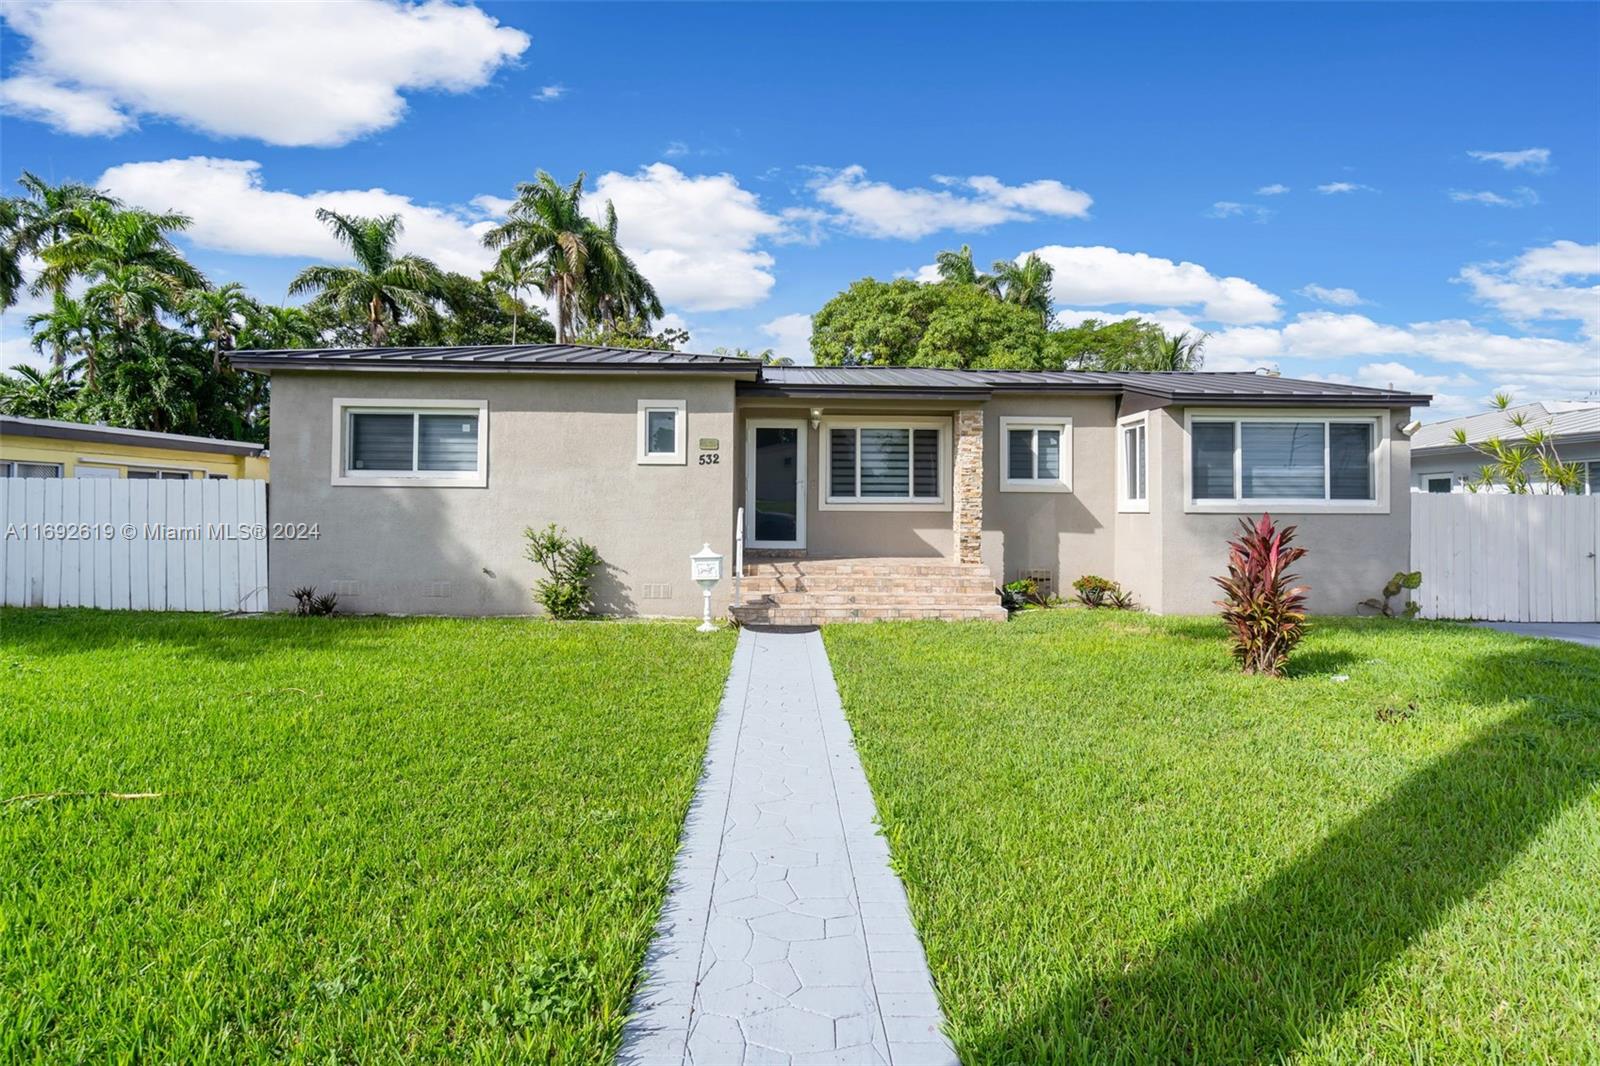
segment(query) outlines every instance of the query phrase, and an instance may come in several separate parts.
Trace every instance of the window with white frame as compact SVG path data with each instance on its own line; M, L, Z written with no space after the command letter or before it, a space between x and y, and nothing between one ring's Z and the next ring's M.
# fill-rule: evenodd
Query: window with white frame
M1120 466L1119 483L1119 497L1123 510L1148 510L1148 464L1147 419L1140 418L1121 424L1120 429L1119 462Z
M1071 419L1065 418L1003 417L1001 421L1001 485L1002 491L1070 491L1071 451Z
M825 447L826 504L871 505L943 506L946 426L938 423L828 423L824 437Z
M1443 475L1430 475L1425 477L1424 482L1425 491L1431 494L1448 494L1452 492L1453 486L1453 480L1451 475L1445 474Z
M126 474L126 479L145 480L192 480L191 472L184 470L153 468L137 468L129 467Z
M637 459L639 464L681 465L686 463L686 403L682 400L639 400L638 405Z
M441 401L436 404L411 400L335 400L334 484L349 485L481 486L486 484L487 401Z
M32 478L62 478L62 464L26 462L17 462L0 462L0 476L7 477Z
M1384 421L1376 417L1323 417L1311 415L1267 415L1231 417L1196 416L1190 419L1189 499L1194 505L1263 502L1320 504L1332 507L1378 504L1378 455Z

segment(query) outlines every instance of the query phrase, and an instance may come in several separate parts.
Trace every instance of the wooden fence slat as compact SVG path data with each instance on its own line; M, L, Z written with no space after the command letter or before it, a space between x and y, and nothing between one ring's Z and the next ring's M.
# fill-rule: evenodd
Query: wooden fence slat
M51 535L42 542L42 603L44 607L62 607L61 591L62 544L68 532L61 521L62 507L62 478L43 479L43 489L42 514L50 517L46 519L50 524Z

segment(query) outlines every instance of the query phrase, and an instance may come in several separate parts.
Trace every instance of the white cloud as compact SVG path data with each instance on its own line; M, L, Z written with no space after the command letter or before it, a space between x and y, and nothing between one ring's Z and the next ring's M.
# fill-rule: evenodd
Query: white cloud
M790 357L798 364L810 365L813 360L810 345L812 330L812 320L809 314L795 313L783 315L759 326L761 334L772 339L772 347L777 355Z
M559 84L554 84L541 87L533 98L542 102L553 102L568 94L570 90Z
M1005 222L1033 220L1040 217L1085 218L1093 201L1089 195L1054 180L1040 180L1009 187L993 177L980 175L966 178L935 177L942 189L899 188L884 182L868 181L864 167L855 165L838 170L819 170L810 185L819 200L837 212L840 223L859 235L876 238L918 239L943 230L982 230Z
M1509 197L1488 190L1476 191L1450 190L1447 195L1454 202L1467 202L1481 204L1487 206L1510 207L1522 207L1536 205L1539 201L1539 197L1533 189L1526 187L1517 187Z
M107 92L68 89L49 79L30 75L19 75L0 82L0 112L47 123L59 130L76 135L115 135L137 126L133 117L118 110Z
M1274 214L1273 210L1260 205L1248 204L1229 201L1219 201L1214 203L1208 213L1209 217L1223 219L1242 216L1251 218L1258 223L1264 222Z
M1494 333L1461 319L1411 323L1403 327L1379 323L1359 314L1318 311L1302 313L1284 327L1243 327L1221 331L1212 337L1207 356L1258 363L1278 358L1417 357L1486 370L1497 370L1509 366L1524 367L1531 375L1565 391L1580 391L1579 380L1600 378L1600 353L1593 344L1538 337L1518 337Z
M11 0L0 9L10 29L28 41L26 54L12 65L0 102L10 113L43 120L70 134L120 133L143 114L169 119L219 137L249 137L284 146L332 146L396 124L406 109L403 90L463 92L484 86L501 66L521 55L531 42L522 31L503 26L473 5L434 0L414 4L371 0L345 0L339 3L287 4L254 0L232 3L191 3L175 0L65 2L61 0Z
M1349 288L1327 287L1312 283L1296 291L1301 295L1316 302L1343 307L1356 306L1366 303L1355 290Z
M1316 186L1317 191L1325 195L1344 194L1360 191L1377 191L1368 185L1341 181Z
M408 197L380 188L295 193L264 188L258 161L193 157L184 159L124 164L108 169L95 184L131 204L151 209L182 211L194 220L184 237L199 247L232 253L343 261L347 255L314 213L320 206L346 214L375 215L400 214L405 226L399 249L432 258L444 269L474 274L492 265L492 254L481 246L481 237L492 223L452 209L417 204Z
M1229 324L1240 324L1275 321L1280 315L1278 297L1241 277L1217 277L1198 264L1121 251L1110 247L1049 245L1034 251L1054 268L1053 291L1056 300L1065 305L1104 306L1118 304L1150 304L1200 308L1199 318Z
M774 284L772 255L757 248L759 242L783 237L786 223L778 216L764 211L756 194L742 188L731 174L688 176L669 164L658 162L629 175L611 171L600 176L586 201L598 215L608 198L615 204L620 223L619 237L666 303L698 311L722 310L752 306L765 298Z
M1475 160L1496 163L1508 170L1525 169L1535 172L1540 172L1548 168L1552 151L1546 148L1530 148L1516 151L1468 151L1468 155Z
M1577 321L1588 337L1600 340L1600 284L1584 286L1569 283L1571 279L1600 276L1600 244L1586 245L1560 239L1547 246L1532 248L1511 261L1468 265L1456 279L1469 285L1476 298L1492 306L1511 322L1526 323L1541 321Z
M690 150L689 146L684 142L680 141L671 141L661 153L668 158L680 158L689 154Z
M1255 191L1257 195L1266 196L1273 196L1285 194L1289 192L1290 188L1286 185L1279 183L1273 183L1259 188Z

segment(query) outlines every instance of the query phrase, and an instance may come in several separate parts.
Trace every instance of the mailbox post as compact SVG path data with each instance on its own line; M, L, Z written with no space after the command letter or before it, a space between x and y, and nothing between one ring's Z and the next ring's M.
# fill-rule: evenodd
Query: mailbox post
M711 596L712 590L722 577L723 556L713 551L707 542L700 551L691 556L691 576L699 585L703 592L703 620L697 631L706 632L716 631L717 627L712 621L711 608Z

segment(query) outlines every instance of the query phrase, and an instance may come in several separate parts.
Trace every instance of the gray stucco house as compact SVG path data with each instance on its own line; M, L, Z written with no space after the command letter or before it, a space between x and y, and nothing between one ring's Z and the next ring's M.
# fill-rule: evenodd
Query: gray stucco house
M1237 517L1267 510L1301 526L1313 611L1346 614L1409 560L1410 445L1401 428L1428 396L1247 373L1078 373L855 367L770 367L733 357L557 345L465 348L260 351L234 353L233 365L272 376L272 521L314 524L316 536L270 544L271 604L281 610L300 584L336 591L349 611L475 615L529 613L535 567L523 558L523 527L557 523L595 544L607 562L596 606L616 615L698 615L701 601L687 559L706 542L733 562L737 515L744 512L745 573L737 605L732 579L718 587L716 605L751 621L1000 616L994 585L1030 575L1061 591L1086 572L1114 578L1157 613L1209 613Z

